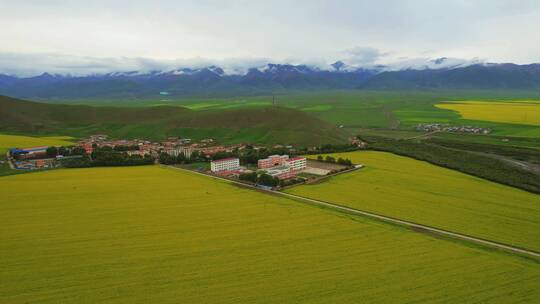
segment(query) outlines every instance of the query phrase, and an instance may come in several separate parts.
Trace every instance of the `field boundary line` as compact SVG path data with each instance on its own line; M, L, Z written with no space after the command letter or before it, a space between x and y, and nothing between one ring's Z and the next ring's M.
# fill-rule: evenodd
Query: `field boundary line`
M262 189L252 185L243 183L225 178L204 173L173 166L166 166L162 165L162 166L192 173L243 186L256 190L285 197L290 199L299 200L311 204L325 207L350 214L365 216L377 220L388 223L396 224L407 227L421 229L441 235L474 243L508 251L513 253L517 253L531 256L536 258L540 258L540 252L521 248L493 241L467 235L412 222L374 213L344 206L337 204L314 199L301 196L273 190Z

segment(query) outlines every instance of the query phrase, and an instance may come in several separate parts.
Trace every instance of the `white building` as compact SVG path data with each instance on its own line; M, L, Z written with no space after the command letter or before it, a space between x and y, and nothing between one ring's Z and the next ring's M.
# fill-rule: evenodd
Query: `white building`
M306 158L302 157L295 157L290 159L289 159L286 161L287 165L292 169L290 170L297 171L303 170L305 169L307 165L307 161Z
M240 159L231 157L232 158L228 158L212 161L211 162L211 171L213 172L228 171L232 171L240 169L240 165L239 160Z
M190 158L193 152L193 147L189 146L180 146L179 148L178 146L179 152L179 153L184 155L186 158Z
M176 157L181 154L185 156L186 158L190 158L192 153L193 153L193 148L190 146L177 146L177 147L166 149L163 151L167 154Z

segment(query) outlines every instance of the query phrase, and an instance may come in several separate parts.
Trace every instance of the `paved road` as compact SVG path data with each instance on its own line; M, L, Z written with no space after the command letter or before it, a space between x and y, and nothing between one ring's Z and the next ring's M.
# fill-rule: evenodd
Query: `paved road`
M236 184L281 196L305 202L311 204L321 206L351 214L360 215L386 222L423 230L426 231L437 234L471 242L511 252L540 258L540 253L533 251L499 243L494 241L486 240L466 235L436 228L394 218L356 209L343 206L336 204L313 199L291 194L278 191L261 189L253 186L228 179L194 171L171 166L164 166L166 167L189 172Z

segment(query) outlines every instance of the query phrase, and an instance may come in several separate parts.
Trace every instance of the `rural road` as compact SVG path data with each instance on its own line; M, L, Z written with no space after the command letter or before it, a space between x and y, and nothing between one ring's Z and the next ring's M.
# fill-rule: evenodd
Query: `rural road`
M445 236L478 244L511 252L530 256L540 258L540 253L533 251L478 238L462 234L411 222L373 213L343 206L336 204L313 199L278 191L262 189L251 185L220 177L203 173L172 166L163 166L170 168L189 172L220 180L265 192L305 202L314 205L326 207L335 210L352 214L365 216L374 219L394 224L410 227Z

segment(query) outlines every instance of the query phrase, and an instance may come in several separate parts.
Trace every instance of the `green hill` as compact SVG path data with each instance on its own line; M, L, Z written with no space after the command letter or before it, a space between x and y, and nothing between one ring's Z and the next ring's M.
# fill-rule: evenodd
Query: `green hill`
M135 108L107 107L98 107L79 105L48 104L19 100L8 97L0 96L0 132L38 135L65 135L80 137L102 132L117 138L146 138L155 140L173 136L189 137L196 139L211 137L227 143L238 142L264 143L269 144L276 143L306 145L313 145L344 142L348 136L345 132L330 124L298 110L279 107L265 107L195 111L183 107L171 106L139 107Z

